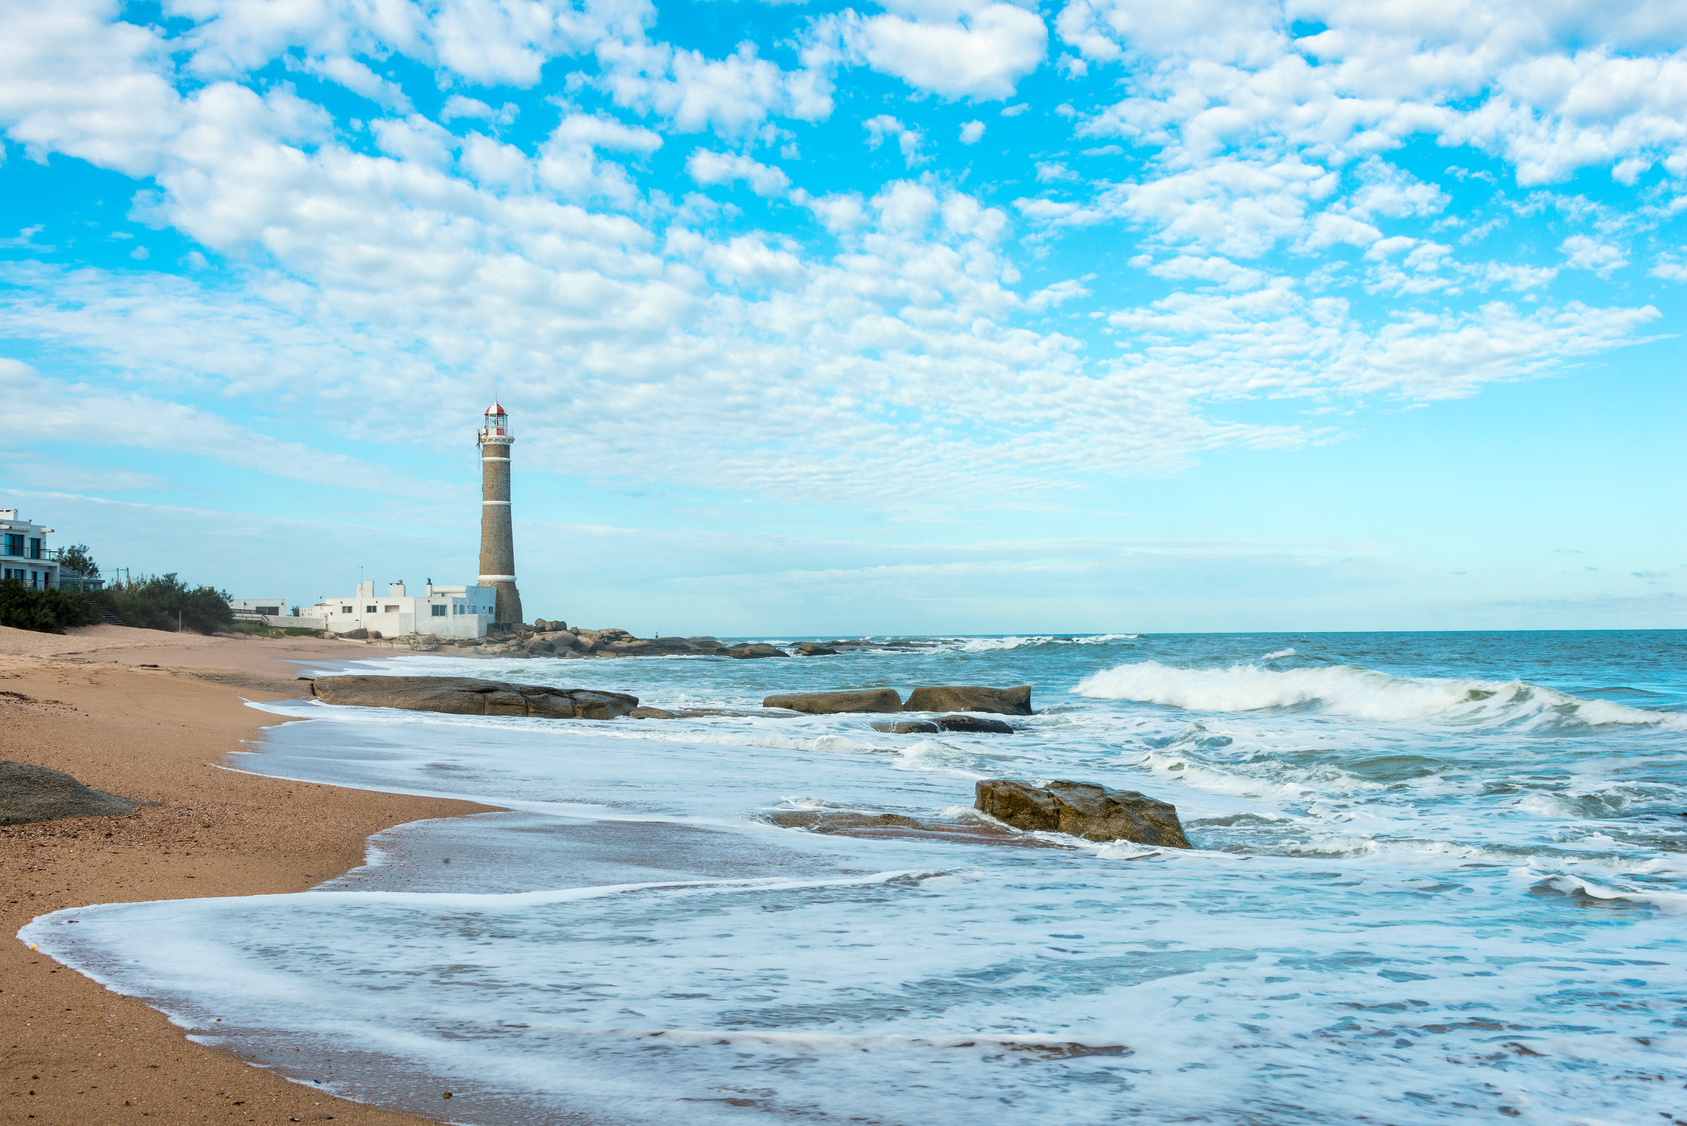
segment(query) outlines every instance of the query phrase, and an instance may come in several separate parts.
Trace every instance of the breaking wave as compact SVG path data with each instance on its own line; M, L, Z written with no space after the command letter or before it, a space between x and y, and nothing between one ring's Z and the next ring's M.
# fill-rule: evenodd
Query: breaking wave
M1127 700L1209 712L1249 712L1279 709L1314 709L1329 714L1372 720L1430 720L1481 726L1506 724L1530 729L1624 725L1684 727L1684 717L1596 699L1580 698L1528 682L1399 677L1355 666L1276 670L1240 664L1220 669L1186 669L1147 660L1121 665L1085 677L1073 691L1089 698Z

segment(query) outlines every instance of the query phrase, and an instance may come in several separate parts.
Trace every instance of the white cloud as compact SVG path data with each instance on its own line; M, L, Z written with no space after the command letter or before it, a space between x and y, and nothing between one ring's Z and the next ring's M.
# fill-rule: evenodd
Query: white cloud
M1561 247L1569 267L1594 271L1601 277L1607 277L1615 270L1627 265L1628 261L1617 247L1583 235L1573 235L1564 240Z
M563 118L551 135L553 141L574 145L589 146L623 152L630 152L648 155L662 146L661 134L644 128L631 126L607 117L582 114L570 114Z
M877 149L882 143L886 136L895 136L905 163L913 165L921 162L920 147L924 138L919 131L905 126L896 116L881 114L862 122L869 136L868 143L870 148Z
M1027 309L1040 310L1059 305L1068 300L1090 295L1091 291L1076 279L1065 279L1045 287L1033 293L1026 300Z
M1182 255L1149 266L1149 272L1162 278L1182 280L1193 279L1209 281L1231 290L1252 289L1265 281L1265 274L1258 270L1240 266L1221 256L1200 257L1187 255Z
M959 138L962 144L971 145L976 143L983 137L985 130L985 123L980 120L972 120L963 124L960 131Z
M769 196L780 194L790 186L789 177L780 169L768 166L742 155L721 153L704 149L696 149L688 158L686 167L689 174L700 184L715 185L740 180L749 184L758 195Z
M1661 257L1648 272L1650 276L1672 281L1687 282L1687 263L1683 263L1676 255L1666 255Z
M851 10L822 24L838 36L852 55L879 71L902 79L911 85L947 96L998 99L1011 97L1019 80L1042 63L1046 51L1047 29L1037 14L1008 3L972 3L961 6L897 4L886 5L900 10L863 18Z
M823 70L808 68L789 72L757 56L754 45L743 42L735 53L722 59L709 59L700 53L663 44L606 40L597 44L597 55L604 72L601 80L618 104L664 117L680 132L695 132L710 128L728 136L740 136L756 131L771 113L782 113L804 120L821 120L832 111L831 85Z

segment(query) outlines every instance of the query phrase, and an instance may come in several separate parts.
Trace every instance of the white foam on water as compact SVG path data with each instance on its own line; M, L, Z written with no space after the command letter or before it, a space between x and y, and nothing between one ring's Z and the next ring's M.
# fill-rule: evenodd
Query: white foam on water
M768 693L875 685L1032 683L1038 708L1011 736L891 736L871 730L877 716L715 717L606 723L442 716L293 702L264 709L310 721L275 727L239 767L280 777L475 799L521 811L397 827L372 840L368 866L300 896L114 905L45 917L27 931L46 951L168 1012L194 1036L347 1094L401 1105L403 1092L459 1091L452 1117L488 1126L579 1119L606 1124L880 1121L1292 1123L1651 1120L1673 1106L1687 1077L1687 1034L1677 1024L1687 972L1678 911L1687 897L1686 746L1675 719L1505 677L1454 679L1431 672L1477 666L1456 652L1408 677L1367 671L1364 661L1412 670L1395 639L1319 643L1359 664L1272 672L1287 639L1129 639L1150 661L1111 667L1116 649L1027 637L989 645L784 661L486 661L409 657L386 668L627 690L652 702L752 707ZM1183 851L1041 833L837 835L769 825L769 810L841 810L977 821L972 783L983 777L1090 780L1174 802L1195 848ZM1599 667L1562 683L1620 685L1635 677Z
M1261 661L1269 661L1291 656L1297 655L1297 650L1291 647L1269 653L1260 658Z
M1521 681L1496 682L1447 678L1400 677L1349 665L1322 668L1273 670L1242 664L1206 669L1181 668L1150 660L1122 665L1090 675L1079 682L1074 691L1082 696L1168 705L1190 710L1231 713L1314 706L1325 713L1369 720L1394 721L1430 719L1451 723L1579 726L1632 725L1687 727L1680 715L1650 711L1599 699L1585 699Z

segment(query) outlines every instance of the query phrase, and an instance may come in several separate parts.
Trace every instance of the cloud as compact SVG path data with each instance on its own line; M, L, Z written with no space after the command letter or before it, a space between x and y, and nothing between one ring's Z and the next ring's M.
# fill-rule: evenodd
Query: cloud
M1040 65L1046 54L1047 28L1035 13L1008 3L971 3L957 8L942 5L892 4L893 11L865 18L850 10L824 25L836 33L852 56L881 72L903 79L913 86L949 97L1005 99L1013 96L1018 81Z
M1058 305L1068 300L1090 295L1091 291L1080 282L1073 279L1066 279L1050 285L1031 294L1026 300L1027 309L1040 310Z
M789 187L790 179L782 170L762 164L746 156L720 153L704 149L695 149L688 159L686 166L688 173L700 184L715 185L741 180L749 184L758 195L769 196L780 194Z
M881 114L862 122L869 135L869 148L878 149L887 135L896 137L905 163L912 165L922 162L919 151L924 138L919 131L907 127L896 117L886 114Z
M971 120L962 125L959 136L961 143L968 145L976 144L983 136L985 131L985 122L978 120Z
M1628 261L1617 247L1584 235L1572 235L1564 240L1561 247L1569 267L1594 271L1601 277L1608 277L1613 271L1628 265Z

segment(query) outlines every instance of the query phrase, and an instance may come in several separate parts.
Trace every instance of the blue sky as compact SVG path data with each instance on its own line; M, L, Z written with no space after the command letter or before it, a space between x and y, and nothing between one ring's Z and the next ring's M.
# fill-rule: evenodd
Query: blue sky
M12 425L0 458L0 497L114 564L307 603L367 578L461 582L476 571L478 484L472 428L495 394L513 414L518 567L528 614L666 633L765 634L1161 630L1679 627L1687 624L1682 323L1687 269L1687 8L1677 3L1074 0L1046 4L928 0L872 4L514 0L173 0L145 5L0 3L0 383Z

